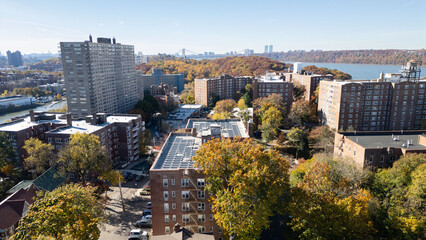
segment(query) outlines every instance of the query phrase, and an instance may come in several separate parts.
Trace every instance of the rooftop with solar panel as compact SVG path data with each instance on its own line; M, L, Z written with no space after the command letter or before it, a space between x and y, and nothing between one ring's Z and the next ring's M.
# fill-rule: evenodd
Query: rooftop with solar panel
M172 170L194 168L194 161L192 161L192 157L196 154L196 151L200 148L202 144L213 138L232 138L237 137L248 138L249 136L243 122L238 119L225 119L221 120L203 119L189 119L184 132L176 133L171 133L164 144L162 149L151 169L152 170Z

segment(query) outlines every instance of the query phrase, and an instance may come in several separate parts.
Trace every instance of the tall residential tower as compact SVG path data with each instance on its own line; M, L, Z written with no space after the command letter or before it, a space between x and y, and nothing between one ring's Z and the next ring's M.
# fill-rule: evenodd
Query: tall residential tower
M64 75L67 92L67 98L68 110L75 116L82 117L96 113L125 113L135 105L138 100L134 50L134 46L117 43L115 39L105 38L98 38L96 43L92 41L91 35L90 40L82 42L61 42L60 44Z

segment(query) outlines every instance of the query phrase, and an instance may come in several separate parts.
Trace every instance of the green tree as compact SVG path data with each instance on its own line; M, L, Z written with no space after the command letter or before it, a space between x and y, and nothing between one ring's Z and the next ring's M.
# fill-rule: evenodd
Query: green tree
M8 177L12 175L14 169L17 165L16 157L11 138L4 132L0 132L0 177L5 178L3 177Z
M293 94L293 98L295 102L299 100L303 99L306 93L306 89L304 85L302 85L297 82L294 83Z
M317 126L310 131L309 136L309 140L312 144L314 146L317 148L321 148L330 153L333 151L335 133L327 126Z
M52 237L56 239L98 239L100 235L99 224L105 223L105 215L102 207L94 195L95 188L91 187L86 187L76 184L69 184L58 188L50 192L43 192L38 200L34 204L30 206L29 210L25 217L21 220L15 234L11 239L37 239L41 235L47 237Z
M218 139L214 139L204 144L193 159L202 170L206 177L206 189L210 196L214 214L217 224L223 228L231 237L236 237L240 239L255 239L259 238L261 231L269 226L269 217L279 210L283 210L281 206L283 197L288 191L289 178L288 173L289 165L287 160L283 158L274 150L266 151L260 146L256 144L250 139L240 140L242 139L223 139L222 141Z
M307 123L310 124L317 123L318 121L317 116L316 105L310 102L303 99L301 99L293 103L288 117L293 123L294 124L301 126Z
M61 170L68 173L75 173L77 176L77 180L82 182L85 186L86 178L95 174L100 175L110 169L111 164L104 150L99 141L99 137L95 135L91 135L84 133L76 133L71 136L69 143L65 148L60 151L59 155L58 164Z
M216 105L219 100L220 102L220 97L218 95L214 94L213 94L209 97L208 102L208 107L210 108L214 108Z
M41 142L39 139L33 138L28 139L30 140L25 141L25 145L22 147L27 151L27 156L24 160L24 166L28 169L35 169L36 173L41 173L53 165L53 158L54 156L52 152L54 148L51 144Z
M386 237L398 239L424 239L426 228L425 203L426 181L426 154L408 154L395 162L392 168L380 170L375 176L371 190L378 199L378 205L374 215L376 228L379 230L379 237Z

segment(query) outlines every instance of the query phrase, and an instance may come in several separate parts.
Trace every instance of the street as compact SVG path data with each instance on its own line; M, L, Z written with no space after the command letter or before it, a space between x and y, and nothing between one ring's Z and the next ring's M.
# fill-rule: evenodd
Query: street
M125 204L125 212L123 212L120 196L119 186L111 188L108 194L109 201L106 207L106 213L108 217L108 221L101 229L101 234L99 239L104 240L115 240L128 239L131 230L136 228L134 225L136 221L141 219L143 210L150 199L150 195L141 196L138 191L142 189L142 187L146 185L149 180L149 177L145 177L144 179L138 182L132 181L122 184L122 191ZM151 228L141 230L151 232Z

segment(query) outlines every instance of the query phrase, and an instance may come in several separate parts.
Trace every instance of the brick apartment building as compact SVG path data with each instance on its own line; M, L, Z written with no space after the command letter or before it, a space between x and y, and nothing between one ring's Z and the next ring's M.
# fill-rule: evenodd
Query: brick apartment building
M217 78L203 79L195 79L194 88L195 86L195 103L205 105L203 106L208 106L209 101L210 97L214 95L219 96L220 100L227 99L233 99L238 101L241 96L237 93L242 89L248 84L252 84L252 77L242 76L238 76L234 77L229 75L223 75Z
M285 76L281 75L278 75L274 73L267 73L259 78L254 79L252 84L253 86L253 99L256 99L260 97L266 97L272 94L277 94L281 95L286 106L286 110L290 110L293 100L293 83L285 81Z
M401 157L409 153L426 153L426 131L421 131L410 130L406 131L385 131L363 132L336 132L335 136L334 153L335 155L352 159L359 167L366 167L371 166L383 168L384 167L391 167L393 163Z
M315 74L310 75L306 74L292 73L284 73L284 75L288 81L300 84L300 85L305 86L306 91L305 94L305 99L307 100L311 100L313 96L314 98L315 92L315 91L319 85L320 81L325 80L333 80L334 76L330 74L325 75Z
M171 87L176 87L178 93L179 93L184 90L184 76L182 73L178 74L163 74L161 68L153 68L151 74L147 74L143 75L141 71L138 71L138 86L142 89L146 89L144 90L150 89L152 85L157 85L157 86L163 83L168 85Z
M99 114L87 116L85 120L72 120L71 114L45 112L35 113L30 110L30 115L23 118L15 119L8 123L0 124L0 132L5 132L11 137L13 146L16 150L19 160L22 161L26 153L22 147L25 145L25 141L32 137L54 146L56 152L62 148L69 142L70 136L76 133L81 133L94 134L98 136L101 143L104 147L113 163L126 162L139 159L140 154L138 140L139 142L139 133L145 131L145 126L139 115L109 114Z
M193 121L190 119L187 126L192 128L187 128L185 133L171 133L163 146L162 150L156 159L150 171L151 196L152 206L152 213L153 217L152 226L154 236L160 235L171 234L176 223L196 233L204 233L214 235L215 239L220 240L224 239L223 231L217 226L213 217L212 206L208 201L209 195L204 189L206 183L204 174L195 167L192 158L203 143L214 137L249 137L241 121L231 120L206 120L198 119Z
M426 92L425 94L426 81L410 81L388 82L377 80L370 81L321 81L318 105L318 110L322 123L328 125L331 129L342 130L352 129L359 131L374 131L416 129L421 129L422 122L426 120Z

